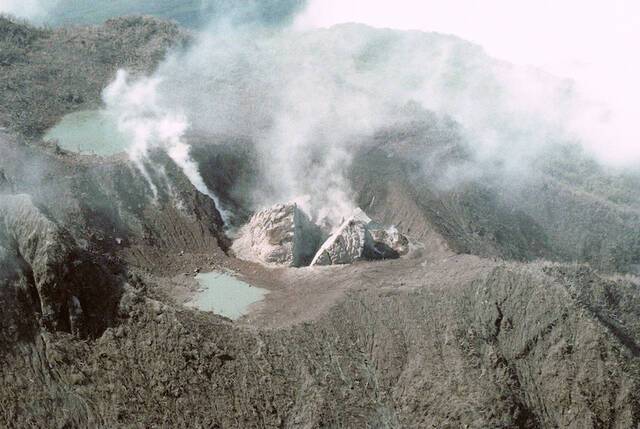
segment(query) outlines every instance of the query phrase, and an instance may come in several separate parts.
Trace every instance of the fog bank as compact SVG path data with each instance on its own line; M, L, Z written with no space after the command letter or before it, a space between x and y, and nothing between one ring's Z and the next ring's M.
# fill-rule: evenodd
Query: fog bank
M381 0L314 0L296 22L297 28L325 28L343 22L359 22L375 26L406 30L434 31L455 35L480 45L492 56L520 65L538 68L556 76L569 79L576 92L581 95L581 107L565 120L564 127L571 132L577 140L603 162L615 166L640 167L640 128L636 126L637 101L640 96L640 59L636 54L640 37L640 3L632 0L596 1L570 0L557 1L547 0L526 0L515 2L508 0L400 0L392 2ZM529 80L517 83L525 90L536 90Z
M601 162L617 165L636 165L640 157L628 140L634 133L623 136L625 127L616 127L622 114L613 112L571 79L560 78L537 67L514 64L492 58L482 46L453 36L430 32L378 29L357 23L320 28L308 18L318 3L313 3L293 24L273 28L257 21L238 23L232 19L213 22L186 51L173 52L152 76L135 85L152 87L156 118L163 118L157 130L163 130L165 118L173 118L168 127L177 137L155 136L178 146L185 172L194 170L183 135L187 129L202 136L231 136L250 138L260 156L260 180L252 198L257 207L285 201L298 201L316 221L335 226L355 208L345 173L357 148L377 131L390 126L409 126L413 111L434 112L437 118L451 119L458 124L455 129L472 153L472 161L448 173L445 181L449 185L480 178L488 172L524 180L533 161L558 145L580 144L596 155ZM416 154L417 159L424 155L426 169L429 161L426 154ZM192 180L198 188L199 176L191 175ZM131 149L135 160L137 151L135 144ZM146 121L145 114L135 120ZM112 98L109 108L118 103Z

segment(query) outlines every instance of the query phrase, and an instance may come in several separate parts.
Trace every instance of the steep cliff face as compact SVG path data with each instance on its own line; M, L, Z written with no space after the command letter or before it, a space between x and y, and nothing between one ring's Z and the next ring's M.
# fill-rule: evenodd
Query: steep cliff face
M80 337L98 335L113 321L114 313L120 294L120 280L108 271L105 266L79 247L67 230L60 226L41 208L36 207L30 196L23 194L13 195L3 194L0 200L0 244L2 256L3 277L0 287L8 297L13 297L14 304L24 309L20 316L9 311L5 313L4 323L8 325L15 335L28 336L29 326L39 325L50 331L65 331Z
M158 264L160 255L169 251L173 253L191 251L221 253L228 247L228 241L223 231L223 220L213 201L196 190L182 172L169 157L160 152L153 155L151 160L155 165L151 179L158 192L155 199L148 182L138 169L124 158L106 159L59 153L54 149L44 149L23 143L17 138L0 135L0 149L3 154L0 167L15 193L29 194L36 205L46 208L52 218L65 227L81 248L101 254L115 255L136 265Z
M28 272L21 273L32 279L36 294L33 295L39 307L35 310L41 315L44 325L57 330L66 324L72 330L78 330L79 326L69 326L81 311L81 307L75 305L77 298L70 289L69 274L73 262L71 256L75 246L71 238L66 233L34 206L29 196L24 195L3 195L0 204L0 239L5 249L5 258L15 257L16 267L26 267Z

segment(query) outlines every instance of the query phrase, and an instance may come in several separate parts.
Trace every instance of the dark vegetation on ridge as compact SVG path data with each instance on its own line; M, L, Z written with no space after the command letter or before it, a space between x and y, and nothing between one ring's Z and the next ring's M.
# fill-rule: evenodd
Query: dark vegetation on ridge
M96 108L100 106L102 89L113 79L117 69L125 68L135 74L149 73L163 59L167 49L185 44L188 40L188 34L177 25L146 17L118 18L110 20L100 27L74 27L54 29L42 29L15 22L0 15L0 126L13 130L27 137L39 137L65 114L74 111Z
M249 22L257 22L266 25L279 25L287 21L306 4L306 0L244 0L239 7L237 0L113 0L96 2L95 0L67 0L57 3L50 11L46 21L56 26L61 25L86 24L100 24L109 19L122 16L139 15L151 15L166 20L173 20L186 27L197 28L210 24L212 20L228 16L233 10L231 21L235 24L241 24Z

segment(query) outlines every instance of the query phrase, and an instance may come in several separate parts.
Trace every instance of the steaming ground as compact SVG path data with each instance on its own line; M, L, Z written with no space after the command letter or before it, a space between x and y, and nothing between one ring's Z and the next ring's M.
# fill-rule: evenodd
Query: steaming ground
M463 163L452 165L437 178L444 190L467 182L489 180L524 183L535 174L540 159L561 157L564 146L590 143L576 125L597 114L599 107L584 100L569 81L559 79L534 69L515 66L489 58L480 47L454 37L430 33L379 30L361 25L342 25L327 29L303 31L286 26L274 29L253 23L231 27L222 21L197 34L188 48L174 50L152 75L135 74L126 78L126 67L111 85L112 94L105 93L106 114L119 119L119 124L130 137L130 155L144 174L148 166L142 161L151 147L171 147L171 155L180 163L196 188L213 198L220 208L222 189L209 189L203 182L184 136L188 132L219 140L218 136L250 140L256 148L260 178L246 195L251 210L285 201L297 201L318 222L334 227L355 208L354 194L346 177L355 151L380 129L406 124L425 112L434 112L443 120L456 122L446 132L463 141L470 155ZM433 161L426 155L421 157L427 176ZM139 100L124 101L125 95L139 93ZM71 104L81 100L71 92ZM623 170L615 175L633 175ZM224 213L230 221L236 214Z
M117 130L129 140L127 152L132 160L149 183L155 199L158 192L147 170L147 166L150 162L150 153L154 150L163 149L169 156L181 169L198 191L210 197L221 212L222 218L226 221L228 216L222 207L218 198L208 189L201 176L197 165L191 157L190 148L184 140L184 134L188 125L183 114L162 106L158 104L156 89L160 81L156 79L145 80L134 83L129 83L127 73L123 70L119 70L115 81L110 84L104 91L103 96L106 106L107 114L117 118Z

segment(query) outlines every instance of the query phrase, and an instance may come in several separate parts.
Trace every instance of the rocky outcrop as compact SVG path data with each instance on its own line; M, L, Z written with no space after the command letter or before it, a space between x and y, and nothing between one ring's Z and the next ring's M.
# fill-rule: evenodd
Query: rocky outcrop
M338 229L323 242L326 235L318 225L314 224L296 204L279 204L255 214L246 225L242 227L237 238L232 245L232 250L238 258L268 265L279 265L295 267L314 265L348 264L360 260L392 259L408 253L409 240L392 227L387 229L374 223L362 210L357 209L348 220L344 221Z
M99 332L110 322L114 307L119 297L118 280L80 248L66 229L62 227L42 209L35 205L28 194L12 195L3 195L0 200L0 287L5 297L21 297L14 304L19 304L31 309L31 314L22 314L20 318L33 320L51 331L65 331L81 336ZM11 320L1 322L11 324Z
M318 265L349 264L364 259L374 254L374 242L371 234L362 220L351 218L344 222L327 240L318 251L311 262L311 266Z
M4 195L0 201L0 239L6 249L5 258L14 258L16 266L27 267L29 273L28 277L33 279L33 286L37 292L38 309L45 325L56 330L65 318L69 322L68 308L78 309L76 313L81 312L79 301L74 298L65 281L70 269L69 264L70 254L74 246L72 239L34 205L28 195Z
M342 224L325 242L320 248L312 260L311 265L322 265L349 264L361 260L394 259L407 253L409 249L409 240L394 228L385 229L371 222L364 212L358 210L353 216Z
M279 204L256 213L246 225L242 227L237 238L232 245L232 249L237 257L242 259L269 265L281 265L297 267L308 265L322 241L323 235L321 229L310 221L308 217L297 205L293 204Z
M385 252L391 254L396 254L396 257L406 255L410 249L410 243L408 238L397 230L395 226L388 227L390 228L368 226L374 241L374 246L378 253L384 254Z
M11 190L11 184L6 175L3 169L0 168L0 192L7 190Z

